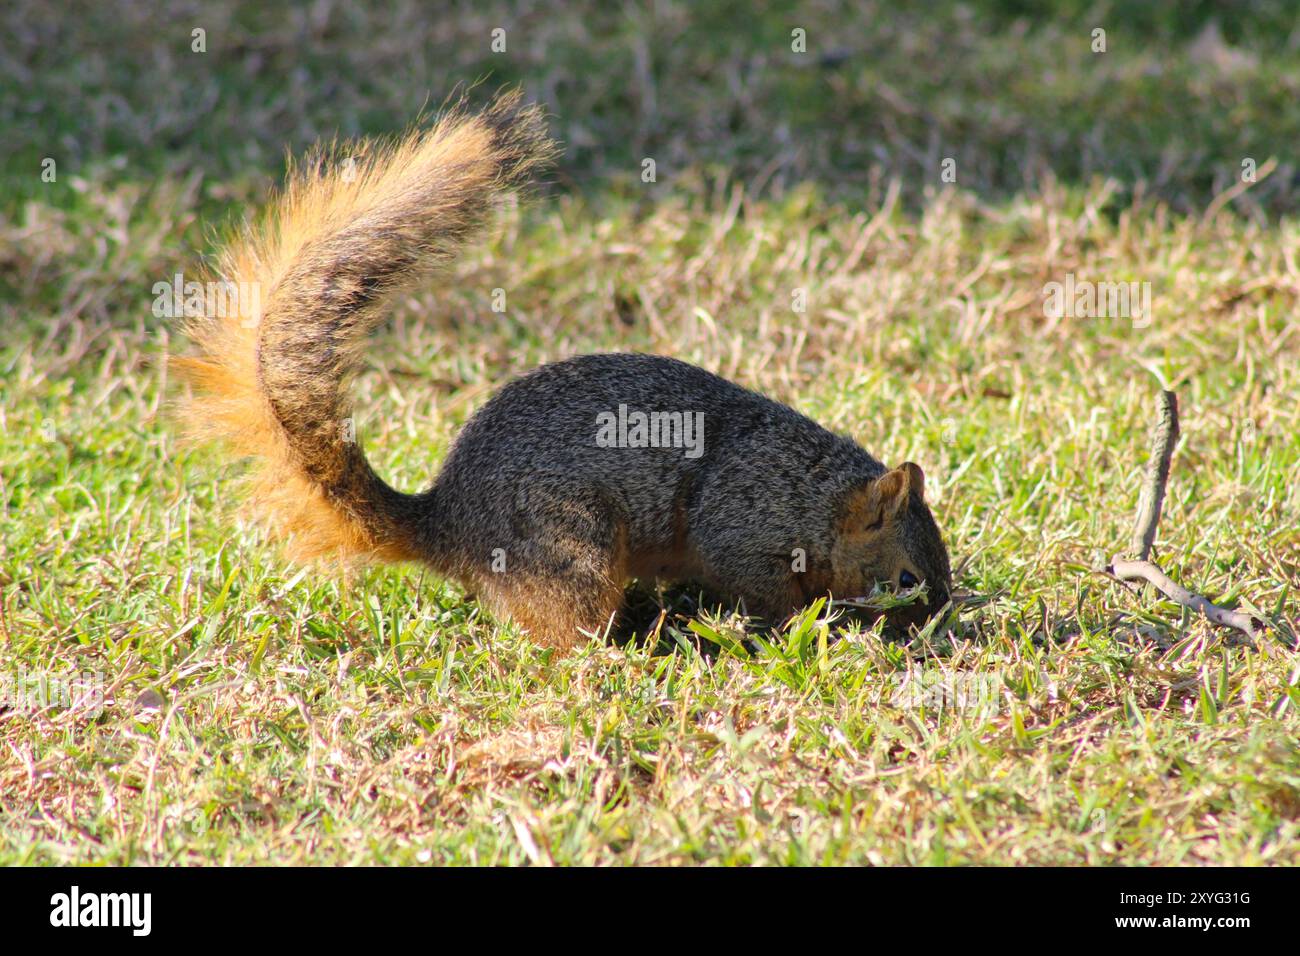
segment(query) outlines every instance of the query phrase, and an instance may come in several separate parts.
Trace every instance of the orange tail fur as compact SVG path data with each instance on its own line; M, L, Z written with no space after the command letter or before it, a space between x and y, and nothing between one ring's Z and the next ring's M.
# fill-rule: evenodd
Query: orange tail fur
M337 151L320 150L291 170L287 186L256 225L248 227L219 259L218 278L230 288L255 290L232 310L204 308L204 317L188 320L185 331L195 347L194 354L174 360L174 365L193 388L180 413L189 433L202 440L224 440L235 452L255 460L246 503L251 515L284 539L293 558L434 559L426 536L435 518L428 495L406 495L389 488L372 470L352 432L349 380L358 370L367 336L385 319L385 304L447 261L489 218L502 191L523 185L554 154L541 111L514 92L502 95L482 114L453 109L428 128L391 143L362 143L342 162Z

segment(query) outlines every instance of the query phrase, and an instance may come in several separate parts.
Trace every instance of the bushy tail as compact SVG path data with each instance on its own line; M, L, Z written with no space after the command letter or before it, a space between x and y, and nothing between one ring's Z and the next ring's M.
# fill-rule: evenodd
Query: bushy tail
M364 143L350 155L320 151L292 170L286 187L260 222L230 246L219 262L219 280L238 294L236 309L204 309L204 317L191 320L185 329L197 352L174 362L194 392L181 411L189 432L200 439L220 439L255 461L248 501L250 511L285 539L294 557L430 559L425 544L431 519L426 496L398 494L374 473L353 436L348 385L360 365L367 336L384 320L386 303L453 256L490 215L501 192L524 184L554 154L541 111L514 92L502 95L482 114L453 108L429 128L388 144Z

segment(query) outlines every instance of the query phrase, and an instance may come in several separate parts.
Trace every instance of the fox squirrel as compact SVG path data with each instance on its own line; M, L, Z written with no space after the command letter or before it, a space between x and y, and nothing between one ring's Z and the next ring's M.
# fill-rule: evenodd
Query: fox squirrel
M608 626L620 608L628 578L693 579L744 604L746 611L776 622L820 595L859 597L880 582L903 588L926 584L925 600L889 612L892 624L920 623L943 607L952 593L948 554L924 497L923 471L910 461L891 471L849 439L833 434L790 408L679 360L647 354L593 354L545 365L504 386L464 427L432 487L419 494L398 493L374 473L350 430L349 378L358 370L367 336L385 319L385 303L446 261L489 217L502 191L523 186L554 154L539 107L524 104L517 91L503 94L481 114L453 108L429 128L387 145L374 145L343 169L328 169L323 152L291 171L286 188L261 223L230 245L218 264L224 282L255 283L266 300L221 317L202 316L187 323L194 353L176 361L193 386L181 416L200 438L221 438L255 461L248 505L288 542L292 556L419 561L462 583L546 645L564 650Z

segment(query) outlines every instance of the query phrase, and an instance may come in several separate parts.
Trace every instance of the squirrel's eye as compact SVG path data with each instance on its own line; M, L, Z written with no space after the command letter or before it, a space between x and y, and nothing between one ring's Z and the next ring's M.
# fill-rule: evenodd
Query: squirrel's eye
M916 577L910 571L904 570L900 573L899 582L900 588L907 589L916 587L919 583Z

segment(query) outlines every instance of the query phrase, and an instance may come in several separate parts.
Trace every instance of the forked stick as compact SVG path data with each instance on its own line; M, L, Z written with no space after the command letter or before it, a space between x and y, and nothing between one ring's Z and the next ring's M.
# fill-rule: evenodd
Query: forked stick
M1153 585L1168 598L1182 606L1203 613L1211 622L1236 628L1253 638L1265 628L1265 622L1258 617L1219 607L1203 597L1185 589L1168 577L1159 566L1149 559L1160 517L1170 470L1171 457L1179 435L1178 405L1175 392L1164 390L1161 395L1158 420L1153 434L1152 451L1141 496L1130 546L1138 559L1129 559L1115 554L1107 571L1124 581L1145 581Z

